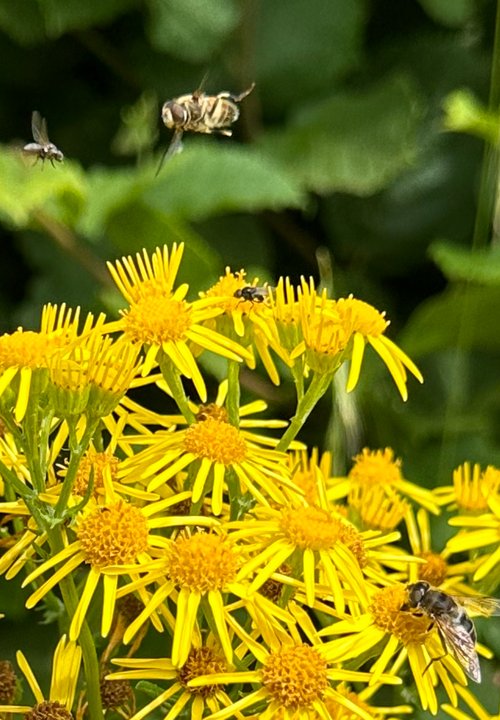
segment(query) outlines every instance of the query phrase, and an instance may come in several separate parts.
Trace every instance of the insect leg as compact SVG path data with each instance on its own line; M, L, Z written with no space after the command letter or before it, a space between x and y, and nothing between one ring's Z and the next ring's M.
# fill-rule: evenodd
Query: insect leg
M238 95L230 95L231 100L234 100L232 101L238 103L240 102L251 93L255 86L255 82L253 82L249 88Z

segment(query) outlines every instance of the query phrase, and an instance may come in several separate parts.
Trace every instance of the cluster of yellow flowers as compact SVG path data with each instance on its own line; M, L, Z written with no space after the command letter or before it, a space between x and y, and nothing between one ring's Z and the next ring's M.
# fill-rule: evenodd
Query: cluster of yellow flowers
M333 476L330 454L310 451L295 438L343 364L348 363L347 392L357 385L366 346L370 345L384 362L404 400L407 396L407 372L423 381L414 363L385 334L389 321L373 307L352 297L333 300L304 279L298 287L281 278L276 288L263 290L228 268L217 283L194 300L187 300L188 286L175 283L184 248L175 246L124 258L108 268L128 305L115 323L48 305L43 311L40 332L19 331L0 337L0 450L2 554L0 572L8 581L22 573L22 585L30 588L27 608L55 599L63 604L49 693L42 692L22 651L16 657L33 693L35 705L18 704L15 666L0 659L0 717L20 712L27 718L100 718L113 711L126 718L270 718L312 720L397 717L418 705L436 715L440 686L450 701L442 707L456 719L468 717L457 708L460 697L476 717L477 703L467 687L466 665L446 646L430 615L409 605L407 584L421 580L450 594L475 596L500 580L500 470L466 465L456 469L451 487L428 490L404 478L401 465L390 449L361 451L346 477ZM255 417L267 409L263 401L240 404L240 367L254 368L259 358L274 384L285 371L292 376L297 394L296 412L290 422ZM457 532L440 552L432 546L430 518L447 508ZM209 393L202 370L208 353L226 359L227 373ZM381 706L388 685L401 705ZM155 411L141 404L155 385ZM155 657L144 657L145 648L155 648ZM402 532L408 537L407 550L400 543Z

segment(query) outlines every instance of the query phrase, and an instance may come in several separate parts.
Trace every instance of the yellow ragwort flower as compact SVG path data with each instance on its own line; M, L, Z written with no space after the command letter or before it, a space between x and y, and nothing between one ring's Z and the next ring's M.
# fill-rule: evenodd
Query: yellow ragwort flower
M59 307L49 304L43 307L40 332L27 331L20 328L12 334L5 334L0 337L0 396L4 396L5 391L11 387L14 396L6 401L14 406L14 414L17 422L21 422L25 415L34 378L40 378L36 389L39 393L44 386L44 380L48 364L53 355L65 348L69 348L79 335L85 337L93 328L98 329L102 327L104 316L99 316L95 325L93 316L89 313L79 334L80 309L68 309L64 303Z
M179 373L191 379L202 401L206 400L205 383L194 357L193 348L209 350L230 359L240 362L244 359L251 360L251 355L240 345L205 325L206 321L222 313L223 309L217 306L215 298L205 298L189 302L185 299L188 289L186 283L173 290L183 251L183 243L178 247L174 242L170 254L167 246L157 248L150 258L146 250L136 254L135 263L132 257L125 257L113 265L108 262L108 267L115 282L129 304L128 309L121 311L122 319L105 327L107 331L121 330L128 341L146 348L146 356L143 368L143 375L147 375L157 360L166 357Z
M81 664L81 650L75 642L68 642L63 634L56 648L53 656L51 682L48 699L45 697L23 653L18 651L16 657L18 665L23 673L36 701L35 706L0 704L0 713L15 714L23 714L26 720L35 720L39 718L56 718L60 720L73 720L72 710Z
M268 348L271 348L285 363L289 364L288 354L280 342L270 303L271 290L266 287L255 293L255 299L247 299L241 296L241 290L246 287L258 288L258 279L254 279L250 285L246 280L244 270L235 273L231 272L230 268L226 266L225 275L220 277L218 281L204 293L200 293L201 297L212 298L218 301L218 305L223 308L224 314L212 321L223 334L230 336L234 335L240 343L252 353L252 358L245 361L251 369L255 368L255 361L252 349L255 348L270 378L274 384L279 385L280 379L276 366Z
M405 587L401 585L391 585L374 592L367 612L338 622L320 631L319 635L331 635L340 636L325 645L325 656L332 662L346 661L362 656L379 658L370 666L373 684L378 682L379 674L387 671L397 675L404 662L408 659L422 707L435 715L439 708L435 690L436 683L441 682L452 702L456 695L449 675L465 685L465 677L463 671L453 656L444 651L438 632L428 616L408 609L408 595ZM393 656L397 656L391 668L387 670Z
M64 578L81 566L89 565L89 571L70 625L69 636L72 641L78 639L88 608L100 581L103 585L101 632L104 637L110 632L117 596L117 585L119 577L133 575L147 570L154 557L163 552L163 538L150 532L150 528L173 527L179 524L179 518L163 515L165 508L172 500L154 502L141 508L129 504L113 496L106 498L107 504L97 505L91 500L78 516L74 531L76 538L72 543L67 534L65 548L36 567L24 580L23 587L56 566L61 566L31 594L26 602L26 608L32 608L54 587ZM213 525L214 521L210 518L190 516L180 519L181 524ZM105 570L110 566L114 569L112 575ZM71 527L66 533L74 533Z
M432 491L406 480L403 476L401 468L401 460L395 459L393 450L389 448L374 450L365 447L361 453L354 457L354 464L347 477L337 477L329 479L327 493L329 499L336 500L348 496L352 488L358 486L364 487L381 486L388 498L393 498L399 494L412 500L434 514L439 514L440 510Z
M329 718L327 703L333 701L346 708L364 720L373 720L373 716L361 705L355 703L342 691L337 690L333 683L344 682L370 682L371 674L329 666L321 645L309 645L285 638L268 650L263 643L257 643L244 631L239 630L242 641L248 645L260 665L259 669L217 673L191 680L188 685L194 688L212 684L251 683L254 688L230 706L212 714L206 720L220 720L231 717L235 713L257 705L259 719L268 720L278 717L282 720L295 720L300 717L312 717L315 712L322 718ZM387 675L381 677L382 682L401 684L400 678Z
M500 501L500 470L493 466L489 466L483 471L477 462L471 467L470 462L465 462L453 471L453 486L440 487L435 489L436 498L440 504L445 505L452 509L458 508L466 513L474 514L489 512L490 508L490 502Z
M232 706L233 702L222 688L217 684L194 688L189 686L190 681L198 677L228 671L227 662L213 638L209 637L205 645L200 645L198 638L195 638L195 645L191 649L183 666L179 668L175 667L169 658L126 658L114 659L113 663L122 666L125 670L114 672L107 677L111 679L161 681L168 683L168 687L139 711L129 718L131 720L141 720L173 697L177 696L172 710L169 714L169 720L173 720L180 715L198 718ZM242 718L241 713L235 713L234 718Z

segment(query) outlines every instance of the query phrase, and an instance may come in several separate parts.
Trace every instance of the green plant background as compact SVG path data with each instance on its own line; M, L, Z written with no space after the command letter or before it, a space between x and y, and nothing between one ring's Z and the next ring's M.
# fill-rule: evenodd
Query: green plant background
M105 261L174 241L187 243L181 278L191 284L192 297L215 281L227 265L273 284L279 275L312 275L340 296L351 293L385 311L391 320L390 334L423 370L425 385L410 380L408 403L403 404L379 359L367 358L357 392L346 397L340 386L309 422L302 439L334 452L337 472L348 470L351 456L363 447L393 447L408 478L429 487L451 483L451 470L464 460L500 465L500 376L499 371L500 262L492 211L498 126L498 88L493 77L491 112L486 111L494 53L496 3L492 0L225 0L0 0L0 331L38 327L41 305L50 301L115 314L122 303L105 271ZM206 92L241 91L256 81L255 91L244 101L233 138L185 136L183 153L170 160L156 179L155 170L170 135L160 123L159 110L165 100L196 89L205 75ZM64 166L22 164L18 148L30 140L30 116L36 108L47 118L50 137L66 154ZM261 395L281 417L293 414L293 391L287 380L276 389L260 371L258 379L244 374L244 393ZM0 592L12 618L26 622L20 593L1 583ZM500 655L500 628L494 627L487 640ZM435 530L443 541L448 529L442 521ZM215 384L221 368L207 365Z

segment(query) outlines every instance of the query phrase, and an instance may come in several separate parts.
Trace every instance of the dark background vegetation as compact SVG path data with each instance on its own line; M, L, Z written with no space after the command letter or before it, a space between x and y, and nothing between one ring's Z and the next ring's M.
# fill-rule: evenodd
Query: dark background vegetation
M227 265L273 284L280 275L309 276L332 286L337 297L351 293L385 311L392 322L388 334L416 361L426 377L423 387L409 379L410 400L404 405L379 358L367 357L357 393L323 402L302 436L312 445L335 449L337 470L349 468L351 456L365 445L394 448L409 479L430 487L451 482L451 470L464 460L500 465L499 264L487 217L482 234L478 229L478 207L497 181L482 182L485 132L450 132L455 116L447 108L451 94L465 89L483 105L488 103L497 7L492 0L87 0L0 0L0 331L38 327L42 303L51 301L114 314L121 304L105 270L104 261L174 241L187 243L181 279L190 283L193 297L214 282ZM196 89L206 74L205 91L241 91L255 81L256 89L244 102L233 138L186 136L184 152L172 159L155 179L158 158L171 137L160 121L159 109L165 100ZM64 166L22 164L17 147L30 140L30 117L35 108L47 118L50 137L66 155ZM261 372L261 381L243 380L270 402L274 413L287 418L293 411L293 391L287 380L276 390Z

